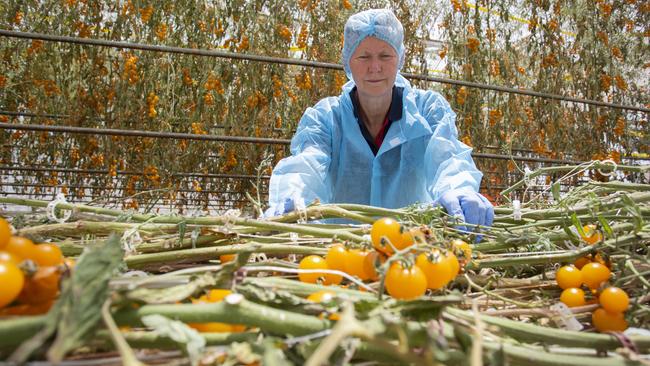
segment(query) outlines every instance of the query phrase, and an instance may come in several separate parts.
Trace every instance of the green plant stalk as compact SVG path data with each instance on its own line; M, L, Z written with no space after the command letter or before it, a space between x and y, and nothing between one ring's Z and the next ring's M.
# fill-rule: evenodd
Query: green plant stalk
M107 300L103 305L101 311L104 323L108 329L111 338L121 357L122 364L128 366L140 366L145 365L140 362L116 325L111 316L110 307L110 300Z
M475 289L480 291L489 296L496 298L505 302L513 304L519 306L519 307L530 308L538 307L540 304L528 303L513 300L503 296L490 291L485 288L478 285L471 280L467 274L465 274L464 277L470 286Z
M608 245L616 246L629 243L633 243L639 240L639 236L634 234L630 234L606 240L603 244L603 242L583 247L579 249L567 251L563 253L516 257L511 257L491 259L475 260L470 262L471 268L474 269L501 267L506 267L525 264L529 265L538 264L549 264L567 262L572 262L581 257Z
M592 348L606 350L613 350L621 346L620 341L612 335L581 332L558 329L497 317L486 315L480 315L481 320L488 324L498 326L504 333L522 343L541 342L547 344L555 344L567 347L577 347ZM650 336L630 336L629 338L634 342L640 352L647 352L650 348ZM459 309L452 307L446 307L442 313L447 313L472 322L474 315L472 312Z
M226 254L236 254L242 252L251 252L273 254L312 254L323 255L327 253L327 248L321 247L313 247L283 244L266 244L250 242L245 244L240 244L212 247L169 251L165 252L132 255L125 258L125 262L130 269L140 269L163 264L182 263L195 262L216 259L221 255Z
M345 296L353 299L368 300L376 300L376 295L368 292L363 292L355 290L343 288L335 286L326 286L308 283L299 282L294 280L277 277L266 277L254 278L248 277L244 279L243 284L252 284L275 289L281 291L287 291L299 296L307 296L317 291L326 290L334 292L339 296Z
M490 242L483 244L477 244L472 246L473 250L480 252L491 252L508 249L513 247L532 244L538 241L541 235L537 234L534 235L530 234L522 236L506 239L505 242ZM566 240L570 240L570 235L563 231L558 231L556 232L551 232L544 235L552 242L562 242ZM627 232L635 229L635 225L632 223L624 223L620 224L614 225L611 228L614 233Z
M352 220L363 223L373 223L376 219L341 208L339 205L315 205L306 208L306 209L300 212L295 210L287 214L269 219L269 221L278 222L295 222L303 218L316 219L339 218Z
M172 349L178 349L178 343L171 339L160 335L155 332L147 331L127 331L122 333L125 339L131 347L136 348ZM234 342L245 342L254 343L259 335L259 332L244 332L240 333L201 333L201 335L206 341L206 346L223 345L229 345ZM101 339L109 340L110 336L107 331L102 330L97 332L96 336Z
M77 237L87 234L103 235L107 235L113 232L123 233L124 232L138 226L138 224L131 223L113 222L75 221L77 222L49 224L23 228L19 230L16 235L29 237L40 236L54 236ZM144 227L137 229L141 234L152 235L151 227ZM177 231L177 225L168 225L164 229L168 232L170 230ZM156 226L154 230L163 230L163 226Z
M21 344L25 340L29 339L42 329L45 324L46 316L42 315L37 316L23 316L5 319L0 320L0 350L11 350ZM6 358L7 354L4 355Z
M589 214L593 209L593 205L591 202L587 202L587 204L581 203L566 209L555 209L557 208L550 209L532 210L528 211L522 210L522 218L534 219L536 220L543 219L547 219L551 217L565 216L569 213L575 213L576 215ZM628 205L620 199L617 199L611 202L600 203L597 208L602 211L625 207ZM644 203L650 201L650 192L636 192L628 194L629 198L636 203Z
M130 213L125 211L91 206L79 204L61 203L56 206L57 209L63 209L84 212L88 212L115 217L129 215ZM0 203L4 203L32 207L41 207L46 208L50 201L35 200L31 199L7 197L0 197ZM146 221L155 216L156 215L149 215L135 214L135 213L129 216L136 221Z
M318 332L329 328L331 324L329 320L320 319L316 317L282 310L251 302L242 297L240 302L233 304L228 303L228 297L223 301L215 303L195 304L151 305L145 305L137 309L124 309L116 312L113 317L117 323L123 325L130 325L141 324L140 320L143 316L157 314L173 319L189 323L222 322L232 324L242 324L254 327L259 327L262 331L299 336Z
M576 165L564 166L545 167L538 169L526 176L526 177L500 193L501 196L506 196L513 191L523 186L527 180L529 180L541 175L552 173L576 170L594 169L609 170L614 170L614 165L595 161L588 166L581 165L581 166ZM622 170L642 173L650 170L650 166L639 166L617 165L615 170Z

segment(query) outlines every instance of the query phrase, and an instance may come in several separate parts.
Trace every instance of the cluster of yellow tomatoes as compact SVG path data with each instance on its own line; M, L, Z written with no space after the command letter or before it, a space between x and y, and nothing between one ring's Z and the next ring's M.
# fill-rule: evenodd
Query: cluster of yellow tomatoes
M456 253L460 255L463 264L471 258L471 247L461 240L453 240L446 249L431 248L423 252L413 249L407 250L414 245L427 243L425 235L419 228L406 229L398 222L391 218L381 218L373 223L370 233L373 249L346 248L343 244L332 245L325 256L311 255L304 257L299 264L299 270L335 270L344 272L363 281L375 281L379 279L376 268L398 251L404 258L392 261L385 275L385 287L388 294L397 299L412 299L424 295L427 289L437 290L442 288L457 276L462 266ZM342 280L342 276L326 272L299 273L300 282L319 283L326 285L338 285Z
M30 240L22 237L12 236L9 223L0 217L0 282L2 286L0 293L0 315L38 314L47 312L58 295L61 275L74 265L72 260L65 259L59 247L52 243L35 244Z
M611 273L608 262L604 260L600 254L579 258L574 264L561 267L556 271L556 282L563 290L560 296L560 301L570 307L582 306L591 303L597 303L601 306L592 313L592 324L599 331L624 331L629 326L623 315L629 305L629 297L625 291L617 287L605 287L605 283L609 280ZM602 235L592 224L584 227L585 235L581 237L589 244L594 244L602 240ZM584 284L596 297L588 302L582 289Z

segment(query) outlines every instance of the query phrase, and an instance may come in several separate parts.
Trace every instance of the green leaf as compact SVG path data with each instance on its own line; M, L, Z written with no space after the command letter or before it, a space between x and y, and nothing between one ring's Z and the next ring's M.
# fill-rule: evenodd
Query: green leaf
M553 197L555 201L559 203L561 201L560 190L561 186L560 186L559 182L556 182L551 185L551 192Z
M155 314L142 317L141 319L144 325L153 329L154 332L160 335L171 339L184 347L184 350L187 354L193 366L198 365L206 344L205 339L195 330L191 328L186 324L182 322L170 319L161 315Z
M606 237L612 237L613 235L613 231L607 220L603 218L601 214L600 213L597 217L599 222L601 225Z
M403 316L418 321L426 321L438 318L445 306L462 302L462 296L456 295L449 295L447 296L441 296L405 301L399 301L395 304L394 308L400 311Z

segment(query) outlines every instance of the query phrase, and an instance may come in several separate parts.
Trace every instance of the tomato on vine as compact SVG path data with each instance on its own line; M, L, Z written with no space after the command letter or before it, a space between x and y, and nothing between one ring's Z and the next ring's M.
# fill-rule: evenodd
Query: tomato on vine
M556 281L559 287L563 289L574 288L578 288L582 285L583 281L582 275L581 271L572 265L560 267L556 272Z
M47 302L56 299L59 293L60 275L59 268L52 266L46 267L39 267L37 271L30 277L26 278L23 289L18 298L20 302L33 305Z
M563 290L560 296L560 301L569 307L576 307L586 305L585 294L583 290L578 288L567 288Z
M9 240L11 237L11 231L9 223L4 219L0 217L0 249L3 249L8 244Z
M425 294L427 287L427 279L425 275L419 267L415 265L409 267L405 267L399 262L395 262L390 267L385 278L385 286L388 294L397 299L415 299Z
M627 293L623 290L617 287L609 287L604 289L599 296L599 301L601 306L607 311L612 313L617 312L622 312L626 311L629 305L629 297Z
M17 265L11 262L0 262L0 282L2 285L2 289L0 292L0 308L4 307L14 301L18 296L23 288L25 280L23 273Z
M589 256L585 256L578 259L574 262L574 266L579 269L583 269L581 268L586 264L591 262L591 255L587 255Z
M370 251L358 249L349 249L348 252L345 269L346 268L345 272L353 276L357 277L363 281L370 279L371 274L366 272L366 263L365 265L366 258L370 253Z
M0 250L0 262L11 262L17 265L19 265L21 261L22 260L15 255L9 252L2 250Z
M219 259L222 264L235 260L236 256L236 254L224 254L219 256Z
M418 256L416 260L416 264L423 272L427 280L427 288L435 290L439 289L447 285L452 278L452 268L444 255L437 249L433 249L428 253L423 253Z
M451 249L450 251L447 251L445 258L449 265L450 269L450 281L452 280L459 274L460 270L460 264L458 259Z
M611 273L609 269L605 266L597 262L592 262L583 266L581 270L583 283L593 290L599 288L601 284L609 279Z
M380 251L388 255L392 255L394 253L393 246L397 249L402 248L402 228L399 222L391 218L382 218L375 221L372 226L370 233L373 246L376 250Z
M421 244L426 242L426 238L422 232L419 228L412 228L403 231L402 236L401 245L397 249L401 250L409 247L415 244Z
M9 239L8 243L5 247L4 250L13 254L18 257L22 260L28 259L32 259L34 254L35 248L34 243L30 240L26 238L14 236Z
M61 249L57 245L49 243L43 243L41 244L35 245L31 259L35 262L40 266L56 266L63 263L64 258Z
M457 256L457 258L460 253L460 259L463 263L467 263L472 257L472 250L469 244L464 241L460 239L453 239L450 243L452 249Z
M628 328L628 323L625 319L623 313L618 312L614 313L609 312L602 308L597 308L592 314L592 323L597 330L601 332L613 331L617 331L622 332Z
M592 224L588 224L588 225L583 226L583 229L584 235L581 235L582 239L587 243L590 245L593 245L601 241L602 241L603 237L602 233L598 230L597 229L596 225Z
M385 255L380 252L376 251L371 251L364 257L364 264L363 271L368 280L375 281L379 280L379 276L376 270L376 263L383 264L388 259Z
M322 280L322 283L326 285L331 284L338 284L342 280L342 276L325 273L299 273L299 278L301 282L312 283L316 283L320 280ZM313 270L320 269L329 269L327 263L323 257L316 255L309 255L301 260L299 264L299 269Z
M337 270L345 272L346 270L346 263L348 255L348 252L344 245L340 244L336 244L331 246L328 250L325 257L326 262L329 269Z
M306 300L311 301L317 303L327 303L333 300L336 296L336 295L333 291L327 290L322 290L313 293L308 296Z

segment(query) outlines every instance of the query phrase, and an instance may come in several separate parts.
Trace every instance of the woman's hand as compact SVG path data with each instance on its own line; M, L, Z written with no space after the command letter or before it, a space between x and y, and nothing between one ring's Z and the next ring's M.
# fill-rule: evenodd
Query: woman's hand
M441 204L446 210L448 214L455 217L461 221L470 224L484 226L491 226L494 219L494 206L483 195L467 188L461 188L448 191L441 196L437 203ZM459 226L459 230L468 230L463 226Z

